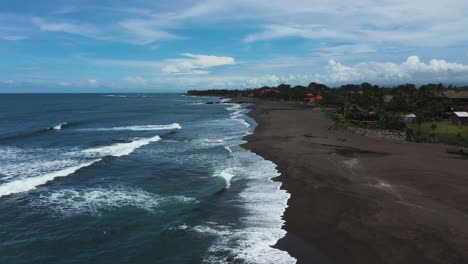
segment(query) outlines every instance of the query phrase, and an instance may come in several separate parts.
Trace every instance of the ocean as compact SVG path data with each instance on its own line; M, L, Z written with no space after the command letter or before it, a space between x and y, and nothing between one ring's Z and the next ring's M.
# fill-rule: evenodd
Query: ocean
M273 163L238 146L244 142L242 138L252 132L256 124L246 114L248 110L243 106L226 102L219 104L203 104L209 101L222 101L212 97L193 97L176 94L2 94L0 98L0 263L16 264L25 263L214 263L296 263L288 253L271 247L284 235L282 215L287 205L289 194L280 189L280 183L270 180L279 175Z

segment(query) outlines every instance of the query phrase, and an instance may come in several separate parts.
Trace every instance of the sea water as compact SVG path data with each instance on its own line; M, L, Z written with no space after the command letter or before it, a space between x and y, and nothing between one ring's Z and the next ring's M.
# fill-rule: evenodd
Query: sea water
M247 111L243 106L208 97L192 97L175 94L25 94L21 95L0 95L0 263L113 263L296 263L295 259L286 252L271 248L284 234L282 217L289 196L272 178L279 175L273 163L238 146L244 142L242 138L253 131L255 123L245 115ZM208 101L220 101L220 104L204 104Z

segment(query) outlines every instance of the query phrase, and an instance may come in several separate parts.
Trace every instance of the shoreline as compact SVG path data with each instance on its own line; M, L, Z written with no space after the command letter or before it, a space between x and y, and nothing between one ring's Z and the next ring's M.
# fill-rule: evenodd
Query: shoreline
M437 144L425 144L370 138L350 134L343 131L327 131L331 122L320 111L309 109L302 110L290 109L286 102L251 100L249 116L258 124L254 133L243 138L248 142L241 146L275 163L281 175L273 180L281 182L284 190L291 194L284 216L287 235L276 243L275 248L286 251L301 263L466 263L468 259L468 210L463 204L468 198L468 194L462 187L468 186L468 179L465 175L468 161L446 153L446 146ZM232 99L236 103L242 100Z

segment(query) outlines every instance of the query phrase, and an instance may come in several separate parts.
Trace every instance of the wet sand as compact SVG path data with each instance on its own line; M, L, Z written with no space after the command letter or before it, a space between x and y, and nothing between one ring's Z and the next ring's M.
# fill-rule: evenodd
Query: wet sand
M250 114L258 124L254 134L246 137L248 143L242 146L276 163L281 174L276 180L283 183L282 187L291 194L285 214L287 236L279 241L276 247L285 250L298 259L298 263L425 263L468 263L468 159L447 152L447 146L436 144L422 144L362 137L328 129L332 123L318 110L292 110L285 102L255 101Z

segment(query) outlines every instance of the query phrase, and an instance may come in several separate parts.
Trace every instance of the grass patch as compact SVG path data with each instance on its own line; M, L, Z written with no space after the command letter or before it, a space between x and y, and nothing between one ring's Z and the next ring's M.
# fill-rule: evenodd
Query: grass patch
M333 121L337 121L341 120L341 119L340 115L333 110L328 110L324 111L326 117L333 120Z
M431 141L434 139L439 142L445 142L443 143L453 144L468 145L468 126L463 126L461 127L454 125L448 121L440 121L435 123L431 122L425 122L420 125L416 124L413 124L409 126L422 141ZM436 128L431 127L434 123Z

